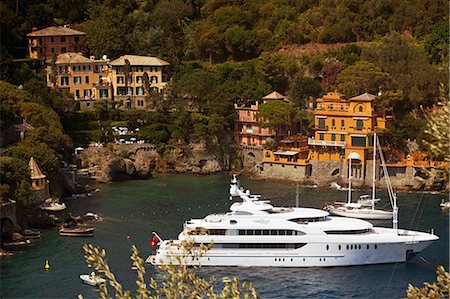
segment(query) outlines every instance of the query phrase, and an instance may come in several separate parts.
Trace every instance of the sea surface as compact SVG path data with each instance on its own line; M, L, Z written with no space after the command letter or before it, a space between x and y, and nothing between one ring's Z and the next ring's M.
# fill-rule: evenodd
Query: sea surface
M164 239L175 238L182 229L184 221L214 213L226 212L232 203L228 194L230 177L226 175L200 176L165 174L150 180L125 182L99 185L100 191L91 197L66 200L67 208L76 213L94 212L103 216L104 220L95 224L95 237L87 238L60 237L56 229L44 232L41 239L36 242L32 248L1 260L0 298L75 298L80 293L86 298L97 298L97 289L81 282L78 275L91 273L84 259L83 244L89 243L106 248L110 267L125 289L135 290L135 272L131 269L130 252L132 244L136 245L144 259L153 251L149 244L154 230ZM399 298L404 297L408 283L421 287L424 281L435 281L436 265L449 266L449 214L442 212L439 206L442 195L415 193L399 193L398 198L400 210L400 227L428 231L433 228L440 239L408 263L328 268L274 268L206 267L199 270L199 275L206 277L238 276L243 281L251 281L263 298ZM321 208L327 203L346 200L346 193L334 190L320 190L316 188L297 188L295 184L280 181L254 180L242 177L241 185L277 205L292 206L296 205L296 191L298 190L300 206ZM156 275L155 269L150 265L146 265L147 275ZM45 260L50 262L51 270L44 270ZM388 200L384 198L379 206L389 205ZM390 222L376 224L390 226Z

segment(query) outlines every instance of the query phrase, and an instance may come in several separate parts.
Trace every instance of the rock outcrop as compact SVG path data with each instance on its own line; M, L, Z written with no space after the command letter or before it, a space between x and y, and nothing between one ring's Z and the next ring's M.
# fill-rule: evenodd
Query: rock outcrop
M209 146L204 143L194 143L186 146L178 147L169 150L165 156L166 167L168 172L184 173L207 174L215 173L231 169L231 158L230 153L228 153L218 146Z
M231 151L227 151L218 145L208 145L204 143L195 143L187 145L168 148L167 147L163 157L158 153L153 145L149 144L109 144L104 147L90 147L84 150L78 157L81 161L81 167L88 169L91 176L100 182L120 181L130 179L143 179L150 178L153 172L169 172L182 173L209 174L231 169L232 162Z
M155 170L161 163L161 157L153 146L149 144L109 144L105 147L90 147L86 149L80 154L81 164L82 168L88 168L90 173L97 181L102 182L118 181L130 179L145 179L150 178Z

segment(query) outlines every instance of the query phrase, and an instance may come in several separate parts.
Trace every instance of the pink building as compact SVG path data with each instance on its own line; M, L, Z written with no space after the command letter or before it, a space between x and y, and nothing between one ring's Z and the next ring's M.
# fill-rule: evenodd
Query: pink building
M238 114L238 118L235 123L235 129L234 134L236 143L243 145L247 145L258 146L262 147L266 142L267 138L271 138L275 139L276 133L274 129L270 128L262 128L257 118L258 109L259 101L256 101L256 103L249 106L244 106L246 105L239 106L235 103L235 109ZM275 91L267 95L262 98L263 103L273 100L281 100L288 102L287 97Z
M52 26L37 30L37 28L33 28L33 32L27 34L28 42L28 56L31 58L38 59L43 62L52 59L53 55L57 55L68 52L83 52L87 35L83 32L69 28L66 24L66 26Z

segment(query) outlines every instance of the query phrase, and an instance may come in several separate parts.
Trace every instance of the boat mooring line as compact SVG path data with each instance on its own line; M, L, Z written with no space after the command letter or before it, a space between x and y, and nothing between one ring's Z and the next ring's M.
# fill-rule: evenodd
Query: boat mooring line
M398 265L398 262L396 262L393 270L388 283L385 289L384 290L383 296L381 297L386 298L386 293L389 288L390 285L392 281Z
M409 226L409 229L411 229L414 223L418 212L420 207L422 204L424 193L422 193L420 198L419 203L416 208L416 210ZM423 212L423 210L424 208L422 206L421 216ZM420 215L419 219L421 217Z

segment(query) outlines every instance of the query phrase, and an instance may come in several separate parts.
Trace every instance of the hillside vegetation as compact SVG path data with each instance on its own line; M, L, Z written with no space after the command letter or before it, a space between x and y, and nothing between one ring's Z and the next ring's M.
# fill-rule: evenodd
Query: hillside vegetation
M141 137L164 147L179 144L202 141L226 144L231 143L234 117L234 105L255 101L274 90L288 95L293 102L287 115L268 108L266 118L277 124L293 120L302 122L303 134L311 134L305 109L316 98L328 91L337 90L351 97L367 91L376 95L381 90L382 95L377 102L377 109L389 111L395 116L395 125L383 133L382 140L406 153L412 150L406 140L416 140L420 149L427 149L424 116L436 107L443 90L448 90L448 1L408 0L231 0L128 0L78 1L70 0L22 1L5 0L0 3L1 19L1 79L24 88L16 92L11 84L2 89L2 128L12 123L13 117L19 115L33 118L37 128L25 141L47 144L60 159L68 155L70 140L58 137L64 130L73 136L72 131L94 130L91 137L108 140L102 130L116 122L141 127ZM166 97L149 97L154 111L146 112L106 110L104 103L99 103L95 112L73 112L73 103L45 87L44 76L39 64L21 59L26 55L26 35L32 28L68 24L87 33L87 55L115 57L125 54L153 55L171 62L173 76L168 88ZM50 130L41 129L52 125L48 122L54 123ZM38 119L36 114L45 115Z

